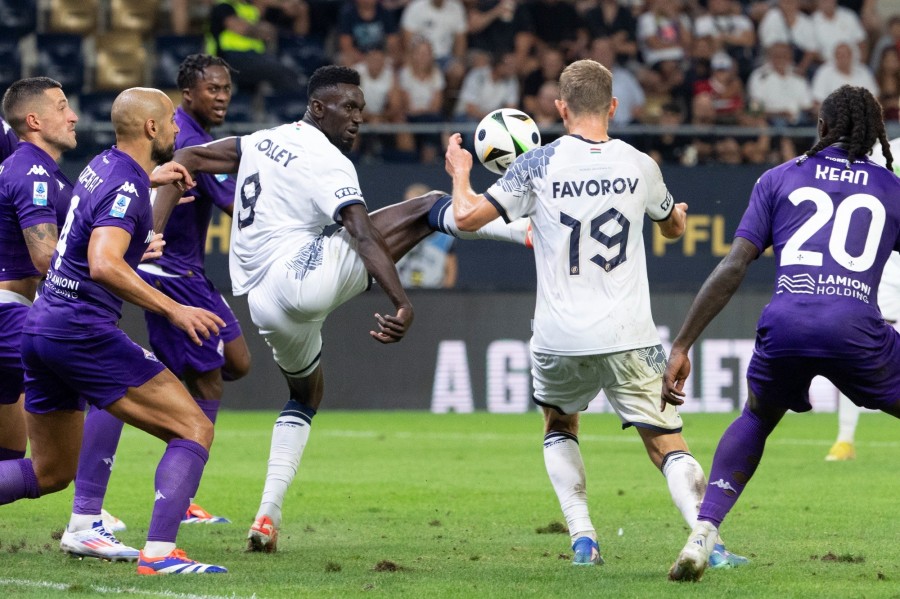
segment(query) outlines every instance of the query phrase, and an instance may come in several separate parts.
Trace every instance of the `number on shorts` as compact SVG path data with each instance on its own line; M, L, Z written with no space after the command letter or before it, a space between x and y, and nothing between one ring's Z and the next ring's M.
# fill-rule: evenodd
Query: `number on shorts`
M590 221L590 236L605 247L610 249L618 245L618 252L612 257L608 259L598 253L593 256L589 260L608 272L623 263L627 260L626 247L630 227L630 223L624 214L613 208L609 210ZM580 242L582 222L575 218L562 212L560 212L560 223L572 229L569 241L569 262L568 269L570 275L580 275ZM619 230L610 236L600 229L610 221L614 221L619 226Z
M260 194L261 190L259 179L259 173L257 172L245 178L240 187L240 194L242 210L238 210L238 226L239 230L251 225L254 221L255 217L255 206Z
M67 238L70 230L73 223L75 211L80 201L80 197L76 195L71 198L70 204L62 230L60 232L57 245L57 258L54 263L54 268L59 269L61 265L63 257L67 249Z

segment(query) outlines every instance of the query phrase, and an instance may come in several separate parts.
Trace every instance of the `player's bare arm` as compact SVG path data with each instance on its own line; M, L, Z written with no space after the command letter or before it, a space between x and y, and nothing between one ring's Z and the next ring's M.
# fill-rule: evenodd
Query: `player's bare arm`
M367 270L375 279L388 296L397 311L395 316L374 314L379 326L379 331L369 331L373 338L382 343L393 343L401 340L412 323L414 316L412 306L400 281L397 271L386 244L378 230L373 225L363 204L351 204L341 209L341 217L344 226L358 244L357 251Z
M450 136L447 151L445 155L445 170L451 177L453 182L452 203L457 226L464 231L475 231L500 216L496 208L487 200L483 194L476 194L471 186L470 175L473 162L471 154L466 150L462 148L462 134L456 133Z
M37 270L43 275L47 273L58 239L58 229L56 223L41 223L22 230L24 239L27 246L32 262Z
M92 232L88 248L88 260L91 278L124 300L150 311L163 315L175 325L185 331L195 344L202 345L202 339L209 339L211 332L217 334L225 324L217 315L202 309L181 305L143 281L123 258L132 237L127 231L118 227L98 227Z
M157 187L171 184L183 191L193 188L195 184L190 172L182 165L174 161L170 161L161 165L150 173L150 177L151 187Z
M664 220L657 223L663 236L668 239L678 239L683 235L686 224L686 213L689 206L685 203L678 203L674 205L668 217Z
M684 403L684 384L691 368L688 352L699 336L718 313L725 307L739 287L745 276L747 268L759 256L759 250L753 243L741 237L736 237L729 253L717 266L706 280L692 303L681 329L673 342L663 380L661 408L667 404L680 405Z

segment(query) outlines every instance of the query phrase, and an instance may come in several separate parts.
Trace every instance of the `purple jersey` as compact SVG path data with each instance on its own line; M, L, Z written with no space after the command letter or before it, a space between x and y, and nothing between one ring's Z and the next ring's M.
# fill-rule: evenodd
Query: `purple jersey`
M777 267L774 295L758 321L756 352L766 358L787 356L834 357L855 357L883 349L896 333L884 320L878 308L878 287L884 267L892 251L900 249L900 180L889 171L863 157L846 169L847 151L831 146L799 164L793 160L767 171L758 181L736 234L754 243L761 251L772 245Z
M156 260L157 264L171 272L183 275L202 274L204 270L204 256L207 233L214 205L224 209L232 205L234 200L235 182L234 177L222 174L197 173L196 178L197 186L188 192L196 200L175 207L164 231L165 247L162 257ZM174 115L180 130L176 138L176 149L207 143L214 140L199 124L179 106Z
M19 141L17 135L6 121L0 118L0 162L5 160L16 150Z
M37 146L27 142L20 142L15 152L0 165L0 281L18 280L43 275L34 267L22 230L41 224L52 223L61 226L68 208L73 186L50 155Z
M148 175L130 156L113 147L94 158L80 174L41 295L35 303L26 322L25 332L57 338L81 337L103 323L115 326L121 315L122 300L104 287L91 279L87 256L90 237L95 228L112 226L122 228L132 236L124 257L125 262L133 268L137 266L153 234L150 198L150 181Z

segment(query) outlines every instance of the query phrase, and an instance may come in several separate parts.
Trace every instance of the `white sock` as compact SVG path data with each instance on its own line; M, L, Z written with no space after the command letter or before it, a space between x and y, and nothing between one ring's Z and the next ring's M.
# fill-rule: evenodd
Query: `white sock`
M72 513L67 528L68 532L74 532L91 529L95 523L102 520L101 514L90 515L78 514Z
M596 533L588 512L584 466L576 436L553 431L546 434L544 438L544 456L545 464L550 480L559 500L571 537L573 541L582 536L587 536L596 541Z
M500 217L486 224L476 231L472 232L462 231L457 227L452 206L448 205L447 209L442 214L440 220L441 228L450 235L462 239L485 239L510 242L525 246L527 230L530 224L530 218L518 219L508 224Z
M280 525L282 515L281 510L285 495L298 469L304 449L310 435L310 421L301 413L284 410L280 415L274 425L266 478L261 503L256 516L269 515L276 527Z
M673 502L681 513L689 528L693 529L696 524L700 505L706 489L706 480L702 467L690 453L678 451L667 454L664 459L662 467L662 472L666 479Z
M837 440L853 444L855 437L855 432L858 422L860 408L847 397L843 394L839 394L838 407L838 416L839 428Z
M155 558L164 557L173 551L176 547L176 543L172 542L151 541L147 541L142 551L144 557Z

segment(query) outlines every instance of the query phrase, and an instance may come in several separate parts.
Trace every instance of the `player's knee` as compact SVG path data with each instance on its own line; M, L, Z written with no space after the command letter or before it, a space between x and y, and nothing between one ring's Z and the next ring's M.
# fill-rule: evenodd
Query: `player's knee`
M70 469L60 465L44 469L36 469L36 475L41 496L66 489L74 479L76 473L74 468Z
M177 436L196 442L208 450L211 447L214 436L214 425L203 413L198 411L186 425L182 434Z

